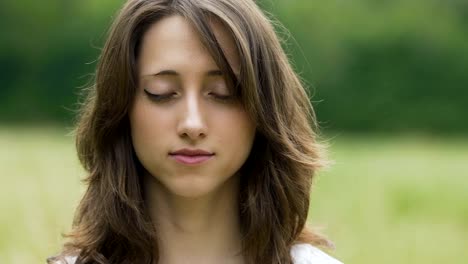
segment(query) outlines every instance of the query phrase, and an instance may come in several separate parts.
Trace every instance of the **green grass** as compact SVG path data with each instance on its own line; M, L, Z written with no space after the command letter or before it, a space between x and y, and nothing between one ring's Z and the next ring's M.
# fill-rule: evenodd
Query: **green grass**
M336 255L347 263L377 263L381 264L410 263L465 263L468 254L468 140L458 139L439 139L419 137L383 137L363 136L359 137L339 137L332 141L331 156L337 163L328 171L321 174L312 196L311 223L328 226L327 232L337 245Z
M337 250L331 253L346 263L374 264L417 263L464 263L468 257L468 139L445 139L414 137L340 136L331 141L330 156L336 163L328 170L321 173L315 183L312 198L310 220L313 225L326 227L323 231L336 244ZM0 194L0 263L44 263L46 257L57 252L62 241L60 234L69 230L74 210L84 189L79 180L85 175L76 158L72 137L62 130L51 128L5 128L0 128L0 173L1 177Z

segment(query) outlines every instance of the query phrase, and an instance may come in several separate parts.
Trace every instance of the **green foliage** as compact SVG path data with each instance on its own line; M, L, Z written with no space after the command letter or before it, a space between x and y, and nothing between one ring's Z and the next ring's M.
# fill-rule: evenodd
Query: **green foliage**
M67 122L74 114L75 104L80 87L87 85L91 80L99 50L103 44L106 28L110 24L111 16L122 2L109 0L95 1L63 1L59 0L49 1L45 5L42 1L26 0L24 1L7 1L0 4L1 11L0 24L4 34L0 34L0 77L4 84L0 91L0 120L18 122L33 122L52 121Z
M294 62L294 66L313 91L317 115L324 129L343 131L391 131L406 132L420 131L432 133L463 133L468 131L468 124L465 120L468 113L468 73L468 2L463 0L362 0L348 1L332 0L328 1L306 0L264 0L259 3L287 27L291 34L278 27L280 34L285 41L285 48ZM113 15L124 1L100 0L63 1L51 0L45 4L41 1L29 0L18 1L9 0L0 2L0 77L2 84L0 91L0 121L21 122L30 121L34 122L51 121L68 122L74 114L79 87L88 85L91 80L97 58Z
M468 73L468 1L438 1L434 0L388 1L363 0L351 1L283 1L263 1L265 7L278 16L294 38L289 40L291 53L297 69L313 91L317 114L324 128L337 130L362 131L410 132L415 131L438 132L457 132L468 131L468 124L465 120L468 113Z

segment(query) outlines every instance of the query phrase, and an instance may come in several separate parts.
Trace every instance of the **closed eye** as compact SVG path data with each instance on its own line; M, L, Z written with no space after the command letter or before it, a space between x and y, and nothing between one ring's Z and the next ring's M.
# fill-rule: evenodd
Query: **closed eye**
M232 100L235 98L231 95L223 95L215 93L211 93L213 92L209 93L209 95L213 96L216 100L221 100L219 101L227 102Z
M174 92L163 94L155 94L151 93L145 89L144 90L145 94L152 100L156 102L162 102L166 101L170 99L176 95L176 93Z

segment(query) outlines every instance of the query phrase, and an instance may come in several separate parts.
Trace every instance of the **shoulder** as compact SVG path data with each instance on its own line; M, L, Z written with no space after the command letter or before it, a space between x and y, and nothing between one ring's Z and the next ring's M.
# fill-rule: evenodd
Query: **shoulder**
M291 255L293 259L293 264L343 264L343 263L325 253L316 247L309 244L294 244L291 249ZM64 259L56 260L50 263L55 264L73 264L76 262L77 256L66 256Z
M316 247L309 244L294 244L291 249L291 255L293 259L293 264L343 264L343 263L325 253Z
M76 262L77 256L65 256L67 257L62 257L51 260L52 261L47 263L54 264L74 264Z

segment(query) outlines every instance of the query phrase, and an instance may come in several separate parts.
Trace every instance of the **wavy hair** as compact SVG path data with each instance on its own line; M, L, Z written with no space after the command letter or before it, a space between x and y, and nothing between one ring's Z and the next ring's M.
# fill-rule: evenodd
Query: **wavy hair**
M129 0L125 4L111 26L107 39L98 62L94 83L90 88L81 109L76 128L76 145L79 158L88 175L85 181L87 189L76 211L71 232L64 236L68 238L60 255L48 259L48 264L69 255L77 255L77 263L121 264L126 263L157 263L158 257L157 233L148 215L142 192L142 166L135 155L130 137L128 113L134 99L137 83L137 63L142 36L151 25L164 17L178 15L185 17L197 30L202 41L219 67L223 70L229 82L237 84L237 93L245 109L256 123L257 128L252 150L241 170L241 175L238 210L241 225L243 254L247 264L261 263L284 264L292 263L290 251L292 245L299 242L322 246L332 246L329 241L306 226L312 181L316 171L326 163L323 154L323 145L317 141L317 122L307 91L288 60L273 26L275 22L261 11L253 0ZM221 22L232 35L241 61L240 74L235 76L208 22L214 18Z

